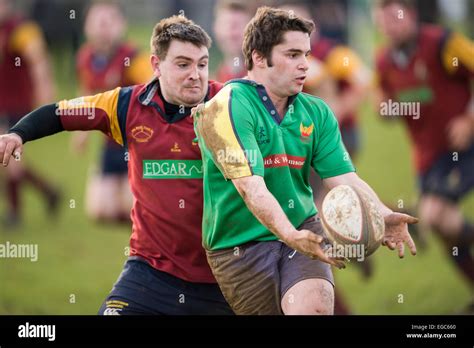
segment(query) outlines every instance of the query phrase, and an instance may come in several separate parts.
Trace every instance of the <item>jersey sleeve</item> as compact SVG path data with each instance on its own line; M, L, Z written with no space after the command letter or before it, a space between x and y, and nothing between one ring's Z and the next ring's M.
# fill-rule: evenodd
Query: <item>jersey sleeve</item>
M331 76L337 80L342 80L350 82L364 82L367 78L368 73L359 56L351 49L345 46L335 46L329 53L326 59L325 64L327 70Z
M466 75L473 79L474 75L474 44L471 40L459 33L453 32L448 32L446 38L441 47L441 57L443 65L446 71L451 74Z
M10 48L13 52L18 52L22 55L30 45L45 45L44 37L39 26L32 21L28 21L21 24L15 29L9 42Z
M76 130L88 131L89 130L98 130L110 137L116 142L121 145L126 145L126 135L125 131L126 119L131 92L131 87L125 88L119 88L95 95L82 97L70 100L64 100L58 103L56 112L65 130L71 131Z
M254 116L244 94L233 90L229 84L221 90L215 97L201 108L195 118L195 128L204 157L209 156L225 178L230 180L255 175L264 176L263 158L259 149L255 135Z
M149 55L143 52L139 52L131 59L130 66L126 68L125 72L126 76L126 80L132 85L141 84L148 82L152 77L153 73L149 59Z
M322 116L315 121L317 132L318 130L315 149L312 160L312 166L321 178L323 179L340 175L356 171L348 153L343 143L339 128L338 123L331 109L323 102L316 105L317 113Z

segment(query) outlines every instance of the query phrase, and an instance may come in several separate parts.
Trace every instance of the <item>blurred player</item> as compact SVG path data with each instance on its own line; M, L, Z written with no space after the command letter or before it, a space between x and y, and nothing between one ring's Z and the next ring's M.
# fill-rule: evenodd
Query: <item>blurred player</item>
M124 41L124 36L126 29L126 20L119 4L115 2L105 1L94 1L88 11L85 22L85 33L87 41L80 49L77 56L77 70L81 95L91 95L118 87L139 84L149 81L152 75L147 54L141 54L133 44ZM133 199L128 182L128 170L126 154L122 146L110 139L106 139L102 152L100 173L93 173L89 179L86 194L86 210L89 216L98 221L119 222L125 222L130 221L130 211L132 207ZM81 132L73 136L73 144L77 151L82 152L88 139L88 133Z
M11 0L0 0L0 133L4 133L24 115L30 111L37 105L49 102L53 99L53 82L46 45L39 27L34 23L13 12ZM6 218L4 222L7 228L13 228L19 224L21 215L21 187L27 183L32 184L43 196L49 212L54 213L58 207L59 193L44 179L23 162L13 162L6 172L6 193L8 205Z
M203 158L204 176L203 242L211 268L227 300L236 314L333 314L334 281L329 264L344 268L344 262L325 254L323 232L308 181L311 168L315 169L323 179L323 184L329 189L342 184L358 186L370 194L385 217L385 242L392 249L397 245L400 257L404 256L404 243L408 244L412 253L417 252L406 225L417 221L413 217L393 212L381 203L371 188L354 173L354 168L342 143L337 121L329 107L320 99L301 92L309 66L306 56L310 54L310 35L314 27L313 21L291 16L287 11L262 6L246 27L243 48L248 78L230 81L212 100L199 107L195 117L195 125Z
M100 314L232 314L209 268L203 248L201 231L203 202L201 155L194 131L190 111L192 107L214 96L222 85L208 80L208 63L211 40L204 30L183 16L174 16L162 20L155 26L151 39L151 63L155 78L150 83L128 87L121 87L96 95L43 106L23 118L10 130L10 134L0 136L0 158L5 166L10 162L12 154L22 152L23 143L65 130L100 130L128 149L130 155L129 164L129 178L134 201L131 217L133 225L130 243L130 256L121 275L100 310Z
M457 32L447 30L438 26L418 24L416 11L413 2L406 0L378 0L375 10L376 24L388 39L388 47L379 53L377 60L377 70L380 89L380 102L377 106L384 118L401 118L406 125L412 142L413 159L418 175L418 181L421 193L419 208L420 220L438 234L444 241L450 256L472 285L474 278L474 262L471 249L474 238L474 229L472 221L468 221L462 214L459 205L460 200L468 194L474 186L474 108L472 86L474 71L474 43ZM409 108L410 112L402 112L403 108Z
M218 67L216 75L216 80L224 83L229 80L236 78L240 78L245 76L247 72L243 61L242 50L243 34L245 27L250 20L252 16L251 10L249 4L241 1L231 0L219 0L216 4L214 12L214 24L213 29L217 45L223 55L223 61Z

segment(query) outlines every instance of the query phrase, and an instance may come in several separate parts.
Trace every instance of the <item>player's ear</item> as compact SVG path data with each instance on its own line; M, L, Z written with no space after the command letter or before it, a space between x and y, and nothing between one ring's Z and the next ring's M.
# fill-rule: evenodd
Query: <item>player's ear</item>
M257 50L253 50L252 54L252 58L254 66L261 68L265 68L267 65L267 61L265 56L258 51Z
M157 56L153 54L150 56L150 60L154 76L158 79L161 75L160 66L160 58Z

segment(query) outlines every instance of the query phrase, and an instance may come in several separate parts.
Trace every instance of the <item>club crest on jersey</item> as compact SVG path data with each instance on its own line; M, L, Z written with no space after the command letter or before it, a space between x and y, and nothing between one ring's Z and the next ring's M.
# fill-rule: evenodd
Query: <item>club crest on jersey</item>
M311 123L311 125L307 126L304 125L302 121L300 125L301 140L306 141L308 141L310 136L313 132L314 128L314 123Z
M148 142L151 138L154 132L150 127L145 126L141 125L141 126L134 127L131 132L133 137L136 141L140 143L144 143Z

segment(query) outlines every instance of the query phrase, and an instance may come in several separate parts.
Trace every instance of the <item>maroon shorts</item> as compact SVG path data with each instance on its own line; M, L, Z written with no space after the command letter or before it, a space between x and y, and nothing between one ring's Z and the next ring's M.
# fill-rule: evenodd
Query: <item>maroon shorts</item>
M330 265L318 260L314 260L295 251L280 241L266 241L262 242L252 242L232 248L213 251L207 251L208 262L226 300L236 314L245 315L282 315L281 301L286 292L294 285L303 280L317 278L327 279L334 287L334 281ZM298 229L307 229L324 236L322 226L319 218L313 217L304 222Z

